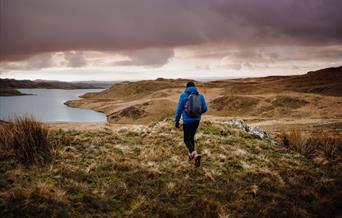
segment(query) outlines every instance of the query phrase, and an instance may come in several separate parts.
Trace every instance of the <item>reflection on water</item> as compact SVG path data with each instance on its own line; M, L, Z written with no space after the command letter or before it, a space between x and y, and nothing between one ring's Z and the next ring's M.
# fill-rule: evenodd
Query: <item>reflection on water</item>
M64 102L70 100L79 99L79 96L88 92L98 92L102 90L98 89L80 89L72 90L50 89L18 89L20 92L28 94L32 94L34 95L20 96L0 96L0 119L7 120L11 117L21 115L33 115L37 119L43 122L106 122L106 116L102 113L97 112L85 109L71 108L65 105Z

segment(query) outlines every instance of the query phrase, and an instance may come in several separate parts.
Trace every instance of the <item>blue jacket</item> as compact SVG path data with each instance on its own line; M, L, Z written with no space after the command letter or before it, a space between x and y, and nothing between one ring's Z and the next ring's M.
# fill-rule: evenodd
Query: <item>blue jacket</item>
M198 93L197 88L195 87L189 87L185 89L185 91L180 97L176 111L175 122L179 122L181 116L182 116L183 122L183 124L189 124L195 122L193 121L197 121L201 120L201 116L197 117L189 117L185 111L185 105L188 99L189 94L192 93ZM207 112L208 108L203 95L201 93L200 95L202 103L202 113L203 113Z

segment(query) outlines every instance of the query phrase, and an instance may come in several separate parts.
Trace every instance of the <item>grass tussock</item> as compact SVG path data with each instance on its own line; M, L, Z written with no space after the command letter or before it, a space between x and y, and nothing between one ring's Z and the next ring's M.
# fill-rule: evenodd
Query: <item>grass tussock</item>
M342 138L337 136L330 135L326 132L321 132L320 134L316 134L300 131L302 130L294 129L289 131L282 134L282 143L291 149L296 151L300 153L308 158L313 159L317 162L324 165L327 164L334 164L341 163L342 159L341 160L342 154Z
M48 140L52 148L53 160L47 164L26 167L6 159L0 160L0 217L20 217L24 216L43 217L194 217L336 217L339 212L341 190L339 186L340 170L334 174L316 166L309 160L281 145L252 137L240 129L224 124L202 122L196 135L197 141L196 147L202 154L202 166L198 168L188 161L187 150L182 140L183 132L176 129L171 121L166 120L162 122L156 122L147 127L115 130L105 129L94 131L54 130L49 131Z
M30 117L18 117L7 123L0 126L0 159L9 158L14 159L22 163L41 163L50 157L50 149L47 136L48 134L47 130L43 127L41 123L37 122L34 118Z

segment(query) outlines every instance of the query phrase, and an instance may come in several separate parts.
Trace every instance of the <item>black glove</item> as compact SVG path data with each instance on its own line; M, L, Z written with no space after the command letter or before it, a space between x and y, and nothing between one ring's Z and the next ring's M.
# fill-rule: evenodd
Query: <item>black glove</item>
M175 125L176 128L179 128L179 122L176 122Z

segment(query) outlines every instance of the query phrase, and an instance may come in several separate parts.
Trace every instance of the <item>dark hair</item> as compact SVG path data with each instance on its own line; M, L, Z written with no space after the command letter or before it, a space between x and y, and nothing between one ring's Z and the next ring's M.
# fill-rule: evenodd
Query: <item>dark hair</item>
M187 89L189 87L195 87L195 86L194 82L190 81L186 84Z

